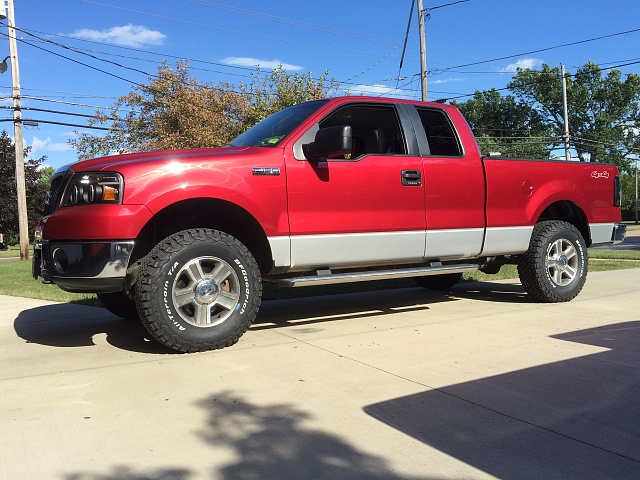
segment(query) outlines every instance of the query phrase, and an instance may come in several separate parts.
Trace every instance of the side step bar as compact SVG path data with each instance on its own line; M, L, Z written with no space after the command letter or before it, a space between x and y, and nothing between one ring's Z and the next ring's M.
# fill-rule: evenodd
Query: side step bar
M340 273L333 274L330 270L319 270L313 275L285 278L277 280L276 285L284 287L301 287L305 286L360 282L367 281L404 278L444 274L461 273L475 271L479 269L479 265L473 264L466 264L444 265L435 263L430 266L400 269L391 269L371 271Z

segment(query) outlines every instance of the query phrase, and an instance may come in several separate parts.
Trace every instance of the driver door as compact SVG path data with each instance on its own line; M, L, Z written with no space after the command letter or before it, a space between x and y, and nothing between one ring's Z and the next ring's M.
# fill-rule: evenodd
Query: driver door
M426 236L425 195L422 179L422 158L418 155L409 155L395 106L387 103L354 103L340 106L312 128L316 129L341 125L351 125L352 137L352 153L335 158L324 158L319 161L295 158L294 152L286 155L292 269L297 270L420 261L424 256Z

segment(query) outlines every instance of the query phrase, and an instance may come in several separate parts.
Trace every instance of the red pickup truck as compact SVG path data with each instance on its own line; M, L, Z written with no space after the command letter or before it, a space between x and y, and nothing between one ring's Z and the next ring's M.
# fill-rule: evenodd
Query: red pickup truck
M58 170L53 177L42 220L35 233L34 276L70 292L95 292L105 306L118 316L139 318L154 338L177 351L188 352L220 348L234 344L255 320L260 305L263 281L289 287L407 277L427 288L446 289L457 283L463 272L478 270L495 274L503 264L516 264L523 287L534 300L545 302L571 301L583 288L588 268L587 246L623 241L625 228L620 222L620 181L615 165L483 157L467 123L458 110L449 105L364 97L347 97L309 101L271 115L223 148L137 153L83 161Z

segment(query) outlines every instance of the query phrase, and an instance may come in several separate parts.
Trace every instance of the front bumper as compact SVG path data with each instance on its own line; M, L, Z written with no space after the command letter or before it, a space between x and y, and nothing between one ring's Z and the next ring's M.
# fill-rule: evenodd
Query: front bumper
M77 293L107 293L121 291L134 246L134 241L92 241L90 242L52 242L36 243L33 258L33 274L34 278L42 276L44 283L53 283L66 291Z

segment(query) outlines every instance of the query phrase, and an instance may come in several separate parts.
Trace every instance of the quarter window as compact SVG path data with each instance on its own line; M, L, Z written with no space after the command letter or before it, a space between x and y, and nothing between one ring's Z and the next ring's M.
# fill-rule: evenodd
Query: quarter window
M433 109L417 109L428 141L431 156L462 156L462 151L458 137L449 119L442 111Z

